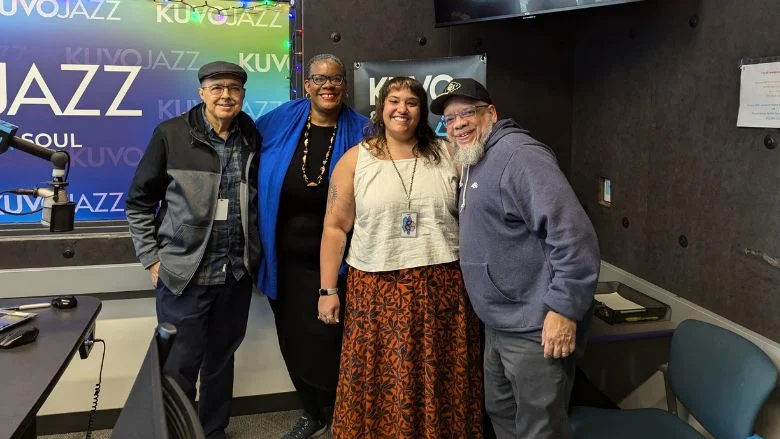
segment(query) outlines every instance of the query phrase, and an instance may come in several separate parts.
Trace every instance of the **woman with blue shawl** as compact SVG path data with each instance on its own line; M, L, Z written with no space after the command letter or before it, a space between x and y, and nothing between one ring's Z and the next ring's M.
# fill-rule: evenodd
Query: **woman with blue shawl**
M320 285L319 260L320 248L330 175L335 165L344 153L362 139L362 131L368 120L343 103L347 85L345 68L340 59L330 53L313 56L308 65L304 86L307 97L288 102L259 118L256 125L262 136L258 184L259 194L259 231L264 253L259 270L257 286L268 298L274 313L280 348L291 379L302 402L304 413L285 437L306 438L320 435L328 429L335 401L343 327L339 324L323 324L326 317L335 320L336 316L320 316L317 311ZM338 291L326 291L322 294L339 294L344 304L345 279L340 279Z

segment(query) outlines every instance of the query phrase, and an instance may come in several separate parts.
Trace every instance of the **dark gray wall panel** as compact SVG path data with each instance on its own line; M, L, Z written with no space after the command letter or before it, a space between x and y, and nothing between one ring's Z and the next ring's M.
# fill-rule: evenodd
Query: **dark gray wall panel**
M575 62L573 112L572 178L576 189L588 206L600 239L603 259L773 339L780 339L780 271L758 257L746 255L745 248L758 250L774 257L780 256L778 173L780 151L766 149L761 142L766 133L779 134L774 130L736 128L740 81L739 62L742 57L780 55L780 42L772 29L780 18L780 4L774 1L748 0L739 3L719 0L657 1L621 8L605 8L591 12L592 21L578 28ZM598 176L613 178L613 208L596 205ZM685 235L689 245L684 249L678 242L680 235ZM620 224L624 216L631 220L628 230Z
M560 166L569 175L572 111L572 58L574 46L574 36L570 29L569 15L562 14L539 17L531 20L512 19L451 28L452 56L485 51L488 55L488 87L497 107L500 118L511 117L524 127L530 130L535 137L550 146L556 153Z
M513 118L556 151L562 169L567 173L570 160L571 130L571 82L573 39L567 15L550 16L531 20L513 19L447 28L434 28L433 1L397 0L393 1L335 0L303 0L304 24L304 59L323 52L334 53L346 63L351 81L352 73L350 67L355 61L417 59L488 53L487 83L501 116ZM334 32L341 34L341 40L335 44L329 37ZM417 39L423 35L428 42L423 46L419 45Z
M304 51L304 63L313 55L321 53L332 53L340 57L346 65L350 84L353 77L352 64L357 61L414 59L447 56L449 48L449 29L433 29L433 2L421 2L406 0L383 1L345 0L302 0L303 7ZM331 41L330 36L332 32L340 33L341 39L337 42ZM423 35L427 41L425 45L419 45L416 39Z

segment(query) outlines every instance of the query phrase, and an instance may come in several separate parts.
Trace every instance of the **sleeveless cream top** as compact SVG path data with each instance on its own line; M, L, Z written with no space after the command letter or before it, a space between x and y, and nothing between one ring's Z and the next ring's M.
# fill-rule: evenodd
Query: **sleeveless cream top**
M395 160L396 171L391 160L381 160L372 154L367 143L362 142L359 147L354 180L355 206L356 212L352 238L346 261L350 266L366 272L388 271L450 262L458 260L457 184L458 177L456 168L444 143L438 140L441 160L436 165L422 157L418 158L411 194L411 205L409 209L404 187L409 190L415 158ZM402 213L411 211L417 213L417 237L401 237L401 223Z

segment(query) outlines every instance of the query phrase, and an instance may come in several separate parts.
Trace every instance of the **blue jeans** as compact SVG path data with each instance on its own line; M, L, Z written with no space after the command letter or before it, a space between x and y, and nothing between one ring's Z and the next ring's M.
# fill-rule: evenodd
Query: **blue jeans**
M497 439L570 439L572 434L567 412L568 402L572 387L576 360L571 356L565 359L544 358L540 342L530 334L519 334L492 330L485 327L484 375L486 407L495 431Z
M188 285L180 296L175 295L160 281L156 289L156 305L158 321L173 324L177 329L177 335L163 369L164 373L172 377L194 404L196 393L196 381L200 372L200 400L198 406L199 417L207 438L224 437L224 429L228 426L232 398L234 370L234 355L245 335L251 298L252 284L251 277L245 274L238 282L229 274L225 284L212 286Z

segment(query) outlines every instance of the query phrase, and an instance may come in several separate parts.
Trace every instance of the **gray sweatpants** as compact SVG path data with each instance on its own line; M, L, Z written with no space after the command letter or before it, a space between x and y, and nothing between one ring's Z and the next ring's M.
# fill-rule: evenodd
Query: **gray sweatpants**
M564 359L545 359L540 343L527 335L496 331L485 327L484 375L486 408L498 439L570 439L572 434L567 412L574 375L575 362L574 355Z

